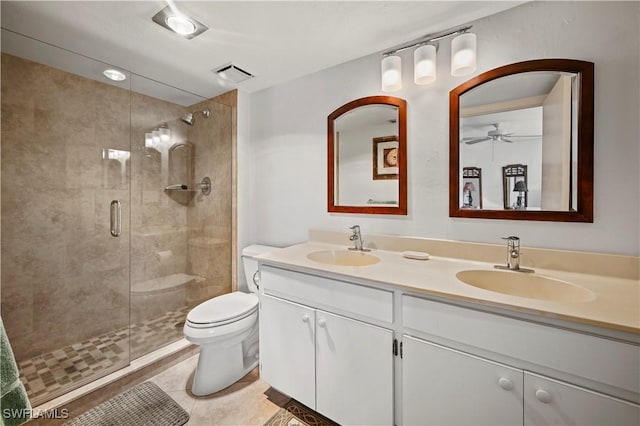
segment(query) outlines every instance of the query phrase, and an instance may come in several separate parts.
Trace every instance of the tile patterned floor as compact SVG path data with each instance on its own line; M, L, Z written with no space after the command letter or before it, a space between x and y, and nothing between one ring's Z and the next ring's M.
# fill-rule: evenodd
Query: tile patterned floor
M183 334L182 326L189 309L185 307L149 321L126 328L102 335L25 360L17 362L21 378L33 407L49 400L127 365L129 361L181 338Z
M183 337L183 326L190 308L184 307L174 311L168 312L162 316L139 324L133 324L131 328L130 343L132 360L177 340Z

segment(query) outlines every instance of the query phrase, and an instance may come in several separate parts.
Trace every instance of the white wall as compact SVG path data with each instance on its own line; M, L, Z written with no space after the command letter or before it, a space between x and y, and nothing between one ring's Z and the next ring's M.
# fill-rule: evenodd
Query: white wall
M595 62L595 153L594 224L564 223L449 218L448 210L448 92L471 76L455 78L449 75L450 46L448 41L441 42L438 54L438 80L430 86L413 85L411 50L403 54L403 89L393 94L408 101L408 187L409 215L400 217L327 213L326 162L326 116L342 104L360 97L380 94L380 55L368 56L252 94L250 98L250 132L248 145L238 153L247 157L240 161L239 191L248 191L239 195L241 245L245 242L286 245L306 240L308 228L340 230L357 223L361 225L366 240L366 233L383 233L496 243L505 235L520 235L524 247L530 246L639 255L639 219L640 201L638 164L640 160L639 40L640 4L636 2L533 2L472 23L478 38L478 68L475 74L512 62L542 58L572 58Z

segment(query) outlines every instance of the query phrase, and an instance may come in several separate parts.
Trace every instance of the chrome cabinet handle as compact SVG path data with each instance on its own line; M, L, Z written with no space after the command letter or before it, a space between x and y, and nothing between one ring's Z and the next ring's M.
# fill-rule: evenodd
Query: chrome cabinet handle
M122 224L121 203L119 200L112 200L110 206L110 231L112 236L116 237L120 236Z

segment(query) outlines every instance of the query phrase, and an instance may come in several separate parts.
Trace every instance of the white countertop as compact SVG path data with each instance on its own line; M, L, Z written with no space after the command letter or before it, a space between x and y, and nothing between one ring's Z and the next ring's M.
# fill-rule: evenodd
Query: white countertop
M459 271L474 269L495 270L492 263L431 256L429 260L415 260L404 258L401 252L378 250L369 252L379 258L381 262L366 266L338 266L316 262L307 258L307 254L321 250L346 250L347 246L314 242L309 242L277 250L257 257L262 263L316 274L324 273L333 278L349 279L387 285L413 292L443 297L537 315L607 328L636 334L640 334L640 280L536 268L535 274L566 281L585 288L596 294L594 300L583 302L555 302L507 295L478 288L464 283L455 277Z

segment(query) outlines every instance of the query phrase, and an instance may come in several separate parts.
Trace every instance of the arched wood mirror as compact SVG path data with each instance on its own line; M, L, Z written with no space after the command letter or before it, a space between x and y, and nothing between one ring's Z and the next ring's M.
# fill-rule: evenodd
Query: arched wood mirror
M337 109L328 116L328 212L402 215L407 215L407 172L406 149L406 100L388 96L371 96L352 101Z
M593 131L594 109L594 66L592 62L564 59L545 59L526 61L504 66L485 72L450 91L450 159L449 200L451 217L580 222L593 222ZM470 205L466 178L462 171L477 168L482 170L482 200Z

